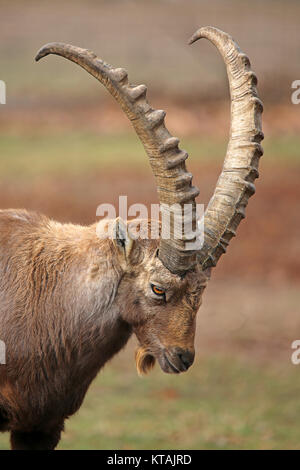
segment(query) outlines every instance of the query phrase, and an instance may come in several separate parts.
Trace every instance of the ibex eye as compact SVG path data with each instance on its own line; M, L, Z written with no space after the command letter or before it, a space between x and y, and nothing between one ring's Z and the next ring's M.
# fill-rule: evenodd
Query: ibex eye
M165 291L161 288L152 284L151 285L152 290L156 295L161 296L165 296Z

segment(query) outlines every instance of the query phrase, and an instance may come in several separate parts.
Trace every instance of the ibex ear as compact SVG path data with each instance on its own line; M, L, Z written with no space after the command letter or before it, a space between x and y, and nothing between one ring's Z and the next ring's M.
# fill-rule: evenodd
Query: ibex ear
M113 242L120 253L127 259L128 259L132 250L134 244L134 240L131 236L129 231L127 225L121 217L118 217L113 223L113 227L112 234Z

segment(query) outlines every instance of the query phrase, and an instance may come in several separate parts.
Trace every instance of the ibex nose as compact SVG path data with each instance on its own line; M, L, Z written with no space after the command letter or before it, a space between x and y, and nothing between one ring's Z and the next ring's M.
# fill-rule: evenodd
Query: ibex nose
M189 350L185 350L181 348L176 348L175 351L178 358L181 364L182 369L185 370L186 370L193 364L195 355L194 351Z

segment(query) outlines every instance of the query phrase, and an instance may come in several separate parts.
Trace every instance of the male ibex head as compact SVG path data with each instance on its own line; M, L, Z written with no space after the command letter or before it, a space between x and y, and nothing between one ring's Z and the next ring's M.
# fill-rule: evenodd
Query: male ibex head
M262 104L257 95L255 74L250 70L250 62L230 36L212 27L200 28L192 37L190 43L205 37L216 45L226 64L231 94L231 132L225 162L214 193L204 215L204 244L197 248L197 219L195 199L200 192L192 184L192 176L186 168L187 153L179 148L179 140L171 136L164 124L165 112L152 109L146 100L146 87L130 85L125 69L114 68L99 59L90 51L59 43L48 44L39 51L36 61L49 54L60 55L80 65L103 84L122 107L145 147L156 181L162 214L166 215L172 206L178 208L172 213L169 236L156 239L131 236L141 221L124 222L120 219L114 220L111 238L98 236L107 230L107 221L87 227L56 223L44 217L22 211L2 211L0 218L1 312L0 338L6 342L7 365L0 367L0 429L11 430L12 448L53 448L58 442L64 419L78 409L89 385L103 364L124 346L132 333L136 334L140 345L135 356L139 373L147 372L157 360L164 372L177 373L187 370L194 360L194 339L196 316L209 273L226 249L242 218L249 198L254 192L253 180L258 176L258 161L263 152L260 143L262 139L261 120ZM186 249L194 242L193 249Z

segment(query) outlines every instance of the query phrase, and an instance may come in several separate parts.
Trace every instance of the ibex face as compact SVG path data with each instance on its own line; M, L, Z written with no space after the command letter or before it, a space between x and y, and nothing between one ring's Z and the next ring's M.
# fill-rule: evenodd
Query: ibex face
M144 321L136 324L134 331L141 345L136 354L137 369L140 373L147 372L149 366L153 365L152 357L156 358L164 372L177 373L187 370L192 364L194 360L194 338L196 322L196 315L201 303L202 294L207 280L197 267L182 279L178 276L167 271L155 253L151 261L145 265L145 269L137 283L140 287L142 295L137 299Z
M143 320L135 324L134 331L141 345L136 354L137 369L140 373L147 372L148 368L154 364L152 357L156 358L164 372L177 373L185 371L191 366L194 360L194 339L196 323L196 315L201 303L201 299L206 280L197 268L186 275L184 279L169 273L155 254L153 259L146 266L143 274L137 281L141 288L141 295L137 297L136 301L140 307Z
M196 322L196 314L201 304L202 294L206 284L206 276L197 265L183 276L171 273L163 264L159 258L158 242L154 240L133 240L130 236L130 228L127 232L127 240L122 243L117 239L115 243L121 265L124 271L118 290L116 301L120 307L121 314L124 320L131 324L140 344L136 354L137 369L140 374L145 373L153 366L156 358L164 372L177 373L188 370L194 359L194 337ZM118 218L118 232L122 232L121 225L125 227L124 223Z

